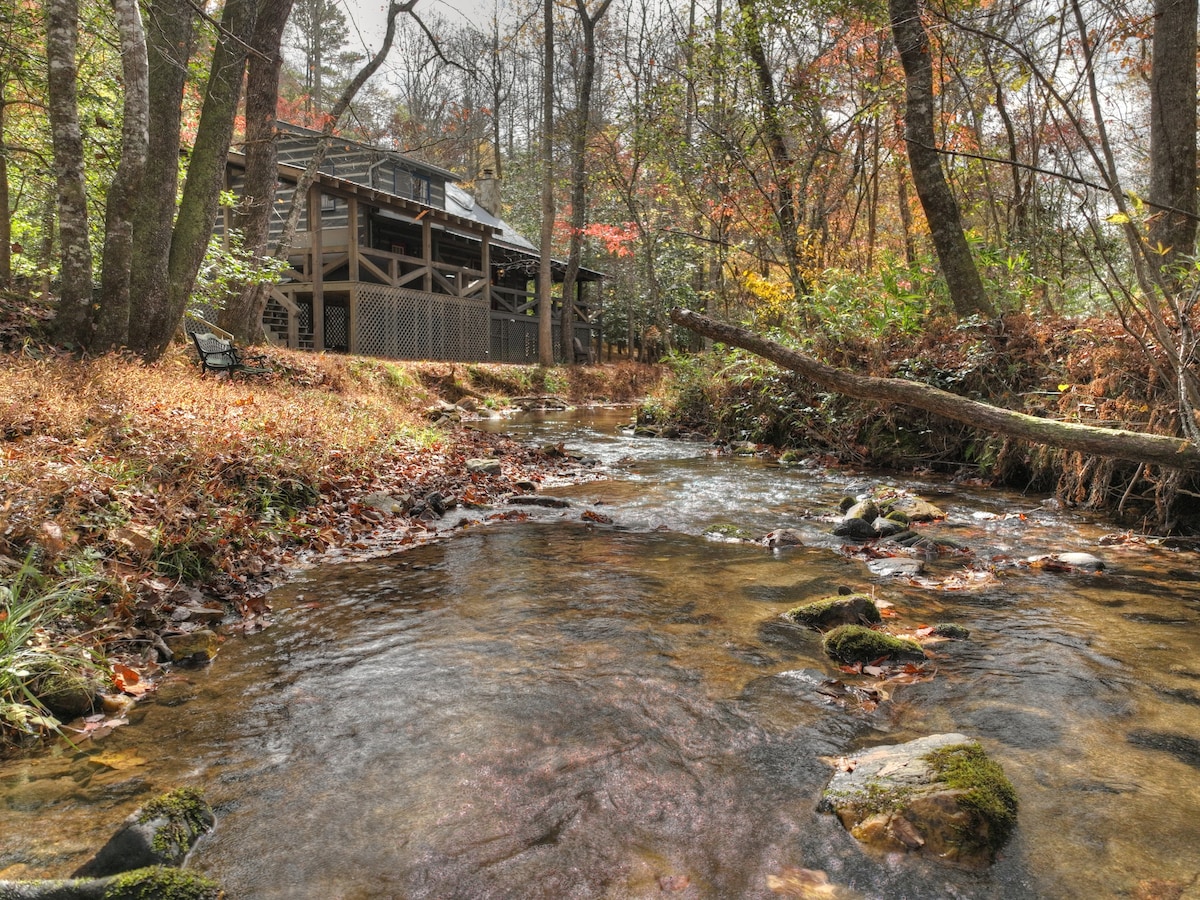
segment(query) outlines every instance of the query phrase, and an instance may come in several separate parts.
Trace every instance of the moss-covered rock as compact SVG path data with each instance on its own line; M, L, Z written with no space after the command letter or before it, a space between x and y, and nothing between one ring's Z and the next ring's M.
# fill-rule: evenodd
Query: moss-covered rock
M151 867L120 874L112 878L103 896L103 900L217 900L224 895L218 884L212 880L195 872L167 867Z
M783 617L795 623L822 630L830 629L840 625L855 624L878 624L881 620L881 615L873 600L866 594L833 595L832 596L794 608L784 613Z
M220 646L220 637L210 629L203 628L181 633L164 635L163 640L172 653L174 662L202 665L211 661L216 655Z
M53 879L30 881L0 881L0 900L217 900L225 896L217 882L195 872L167 867L154 866L100 878Z
M705 537L718 540L737 541L748 541L753 540L753 535L743 527L732 523L723 522L713 524L705 528L703 533Z
M881 514L878 504L872 498L867 498L858 501L844 511L845 518L855 518L864 520L870 523Z
M936 749L925 756L937 781L953 791L959 792L958 805L977 812L980 826L958 836L957 844L968 850L974 849L992 856L1007 840L1015 826L1019 804L1015 789L999 765L989 758L978 743L964 742Z
M151 866L180 865L199 838L213 827L214 815L198 789L180 788L151 800L129 818L97 854L74 873L75 877L102 877Z
M876 538L878 534L871 522L861 517L847 515L842 521L834 525L830 532L835 536L858 541L867 541Z
M59 719L66 721L91 713L103 688L93 671L69 668L58 662L49 664L31 680L29 687L36 698Z
M898 638L885 632L854 624L846 624L833 629L825 635L822 645L827 655L836 661L843 664L867 663L882 659L924 659L924 652L919 644L911 640Z
M906 494L902 494L888 499L885 504L886 515L902 514L911 522L925 522L945 519L945 512L935 505L921 498Z
M959 733L925 737L905 744L876 747L856 755L854 765L836 773L822 796L821 810L835 813L847 830L866 845L887 852L904 851L924 853L938 859L971 867L982 867L990 864L1013 830L1018 808L1016 793L1000 766L988 758L980 745Z

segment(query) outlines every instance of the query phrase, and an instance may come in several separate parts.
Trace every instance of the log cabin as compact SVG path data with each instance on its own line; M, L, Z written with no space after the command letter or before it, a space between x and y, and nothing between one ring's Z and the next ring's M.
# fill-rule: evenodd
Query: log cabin
M275 343L294 348L353 353L387 358L532 363L538 362L538 248L499 217L498 184L487 170L476 180L478 198L460 187L454 173L396 151L338 138L321 166L288 259L289 266L273 289L264 316L264 330ZM280 231L297 182L321 135L305 128L280 122L278 134L279 181L275 199L273 233ZM601 273L584 267L576 282L574 344L595 357L601 342ZM565 263L555 259L552 267L556 289L553 297L555 358L561 360L559 319ZM226 187L237 195L244 179L245 155L231 152L226 171ZM224 210L217 226L218 234L229 235L233 225L233 210Z

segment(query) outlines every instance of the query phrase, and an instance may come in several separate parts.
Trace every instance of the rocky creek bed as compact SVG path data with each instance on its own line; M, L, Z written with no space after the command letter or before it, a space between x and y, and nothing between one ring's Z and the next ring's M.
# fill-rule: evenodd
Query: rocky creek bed
M173 671L131 714L137 728L120 728L78 750L0 767L0 877L59 874L99 839L78 817L106 818L170 783L203 784L222 824L198 849L193 864L240 895L569 896L1192 897L1200 867L1191 824L1200 808L1196 787L1199 597L1192 550L1117 532L1040 502L948 483L908 482L751 456L735 458L682 442L632 438L618 430L622 414L513 424L519 436L572 452L612 478L546 486L531 495L556 501L450 511L454 541L311 569L270 596L275 626L260 634L227 636L209 668ZM847 779L884 773L912 800L914 766L935 775L937 751L993 761L1006 780L989 797L1000 818L966 826L980 796L937 827ZM903 652L842 652L829 636L853 628L905 642ZM899 500L931 506L893 532L885 505ZM811 619L813 603L840 610L838 620Z

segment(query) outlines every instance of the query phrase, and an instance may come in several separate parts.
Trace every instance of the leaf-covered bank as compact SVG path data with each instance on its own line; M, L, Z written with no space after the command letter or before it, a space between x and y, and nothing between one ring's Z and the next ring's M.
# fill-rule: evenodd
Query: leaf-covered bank
M163 656L163 634L205 630L215 620L225 629L261 627L267 611L258 598L272 580L317 554L340 548L354 553L418 542L455 524L454 506L484 506L572 466L571 460L472 429L453 426L448 404L499 410L513 397L551 395L571 401L628 402L646 395L660 375L654 368L630 364L562 369L440 363L409 363L270 350L275 377L253 380L202 377L191 348L178 342L157 364L145 365L114 354L80 362L27 343L9 346L0 364L0 582L6 606L0 621L0 750L83 711L46 700L43 681L66 674L78 682L76 706L98 692L133 696L145 690ZM467 470L471 458L500 459L499 469ZM373 495L399 499L385 512L366 501ZM419 516L432 495L448 514Z
M820 455L841 463L893 469L938 471L1022 490L1053 492L1064 504L1101 511L1123 524L1143 529L1190 530L1195 528L1195 476L1145 462L1109 459L1043 446L899 404L855 400L743 351L720 349L706 356L675 360L673 380L639 413L642 427L668 434L687 430L746 445L766 445L793 459ZM850 373L929 386L998 408L1068 423L1154 435L1178 435L1179 425L1175 395L1147 362L1146 352L1115 323L1105 320L1035 320L1012 315L985 325L929 328L919 336L891 335L878 340L852 338L805 347L809 357ZM771 335L780 344L789 345L787 338Z

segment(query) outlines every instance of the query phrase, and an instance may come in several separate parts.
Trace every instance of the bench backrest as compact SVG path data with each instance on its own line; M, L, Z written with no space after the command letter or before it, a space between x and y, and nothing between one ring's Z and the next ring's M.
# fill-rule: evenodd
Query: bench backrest
M216 370L233 368L241 364L232 343L211 333L200 333L192 332L192 337L202 361L203 367Z

